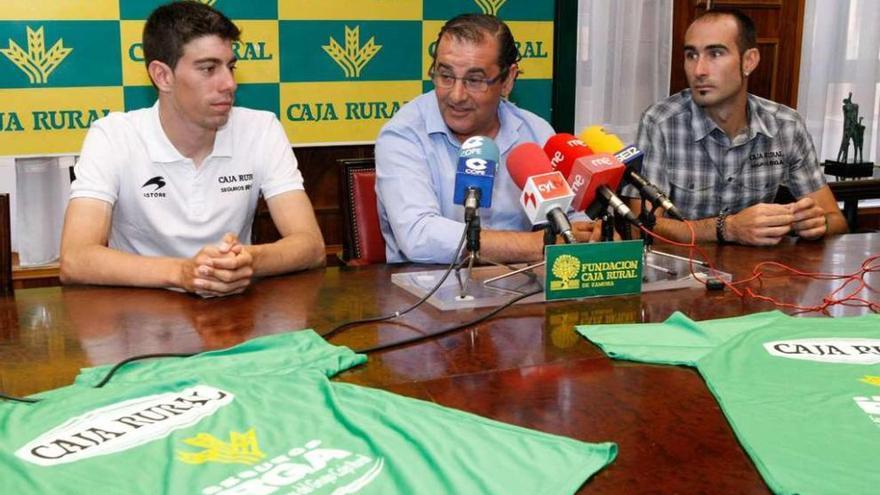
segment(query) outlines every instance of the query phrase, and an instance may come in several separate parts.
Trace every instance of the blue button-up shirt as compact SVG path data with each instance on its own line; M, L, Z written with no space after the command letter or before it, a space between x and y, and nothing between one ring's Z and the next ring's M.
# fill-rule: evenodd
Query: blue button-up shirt
M449 263L458 256L457 247L464 229L463 206L453 204L453 196L457 162L461 144L443 121L435 92L431 91L418 97L399 110L380 132L375 147L377 180L376 187L381 228L386 244L386 262ZM508 174L506 160L510 150L519 143L535 142L542 146L554 132L551 126L543 119L502 99L498 110L500 128L495 140L500 152L500 159L493 189L492 207L480 211L482 228L495 230L528 231L532 226L519 204L520 190Z

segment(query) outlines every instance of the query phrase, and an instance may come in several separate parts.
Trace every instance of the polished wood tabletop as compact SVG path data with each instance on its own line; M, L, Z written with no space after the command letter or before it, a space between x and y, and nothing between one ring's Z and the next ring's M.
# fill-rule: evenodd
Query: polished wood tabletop
M615 297L511 306L484 323L419 343L370 354L368 363L339 375L336 380L380 388L522 426L590 442L615 441L619 446L618 458L581 488L584 493L768 493L768 488L741 447L699 374L689 368L613 361L573 331L576 324L660 322L677 310L696 320L733 316L776 309L770 302L736 296L731 290L714 291L694 288ZM323 334L342 322L392 313L414 303L416 298L390 283L391 273L426 267L376 265L364 267L337 267L259 280L243 294L221 299L205 299L166 290L88 287L25 289L0 300L0 390L10 395L25 395L70 384L81 367L118 362L134 355L163 352L187 353L230 346L255 337L310 327ZM854 273L869 256L880 254L880 233L847 235L816 242L788 240L773 248L750 248L732 245L703 247L710 261L739 280L748 277L759 262L776 260L805 272ZM332 343L360 349L433 333L474 319L489 309L443 311L424 305L394 321L353 327L332 337ZM749 285L755 291L787 303L804 306L817 305L843 282L791 276L767 267L765 278ZM860 297L880 303L880 272L868 273ZM869 313L866 307L836 305L826 311L831 317ZM783 311L808 318L825 316L783 307ZM663 250L687 255L684 249L661 246Z

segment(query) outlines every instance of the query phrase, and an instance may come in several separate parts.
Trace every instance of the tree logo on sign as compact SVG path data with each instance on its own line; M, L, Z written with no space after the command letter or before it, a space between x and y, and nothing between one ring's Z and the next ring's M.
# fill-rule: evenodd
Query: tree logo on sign
M576 257L571 255L563 254L558 257L554 262L552 266L552 274L560 280L555 284L554 288L559 289L566 289L579 288L580 285L576 279L580 272L581 266L580 260Z

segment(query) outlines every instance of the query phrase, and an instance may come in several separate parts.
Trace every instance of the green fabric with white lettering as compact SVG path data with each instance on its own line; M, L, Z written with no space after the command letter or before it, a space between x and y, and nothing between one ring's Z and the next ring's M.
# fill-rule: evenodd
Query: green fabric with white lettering
M734 318L696 322L677 312L662 324L640 324L581 326L576 330L616 359L696 366L716 398L741 443L772 490L779 494L838 494L877 493L880 482L877 460L880 456L880 315L838 318L797 318L773 312Z
M229 349L183 358L170 358L126 364L103 389L91 388L108 372L108 366L84 370L74 385L40 394L39 404L0 403L0 493L197 493L201 494L334 493L572 493L617 455L614 443L591 444L509 425L459 411L373 389L328 380L330 376L367 360L347 348L332 346L310 330L258 338Z

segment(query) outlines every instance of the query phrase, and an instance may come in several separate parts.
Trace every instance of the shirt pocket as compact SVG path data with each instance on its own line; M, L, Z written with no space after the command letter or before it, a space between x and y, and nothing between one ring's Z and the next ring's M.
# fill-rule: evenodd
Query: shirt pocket
M759 167L750 167L742 172L739 182L743 192L743 198L749 204L754 204L760 202L773 202L778 189L785 179L784 174L784 167L781 165L764 165Z
M691 163L676 166L671 164L667 167L668 179L670 186L670 197L675 204L689 215L695 218L700 218L714 203L715 195L714 191L715 187L716 175L713 170L707 171L700 170Z

